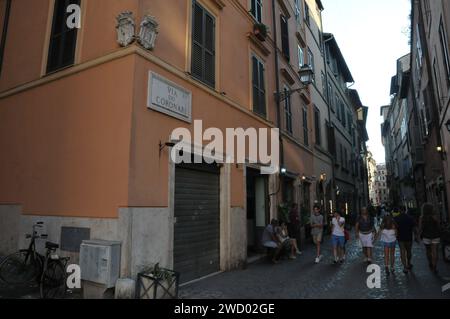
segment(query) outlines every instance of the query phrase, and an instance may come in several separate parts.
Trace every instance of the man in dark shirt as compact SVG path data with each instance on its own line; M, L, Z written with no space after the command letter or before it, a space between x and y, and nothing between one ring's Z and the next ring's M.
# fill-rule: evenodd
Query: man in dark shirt
M398 232L398 239L401 255L401 260L404 267L403 273L407 274L411 270L413 266L411 262L412 256L412 250L413 234L416 228L416 224L413 218L406 213L406 208L402 207L400 210L400 215L395 218L395 222L397 226Z

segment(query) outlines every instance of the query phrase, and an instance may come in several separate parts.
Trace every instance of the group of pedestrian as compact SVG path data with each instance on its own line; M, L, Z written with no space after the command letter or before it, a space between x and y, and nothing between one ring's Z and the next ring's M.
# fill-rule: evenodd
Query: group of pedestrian
M377 240L382 243L384 250L384 259L386 274L395 273L395 257L396 247L399 246L403 273L408 274L412 269L412 248L414 239L417 243L422 241L425 246L430 269L437 273L438 247L440 243L440 224L432 204L427 203L422 206L422 212L418 222L408 214L406 207L394 208L391 212L383 211L381 223L376 223L374 216L370 215L367 208L363 208L355 223L356 238L361 244L365 262L369 264L373 263L373 253L374 245ZM289 259L295 259L297 254L301 254L297 240L299 235L300 222L298 215L298 206L293 203L289 216L289 224L274 219L265 229L262 240L263 247L273 250L272 262L277 263L281 254L285 251ZM345 248L350 235L346 229L346 220L339 211L335 211L331 223L331 239L333 250L333 264L344 264L346 252ZM321 212L320 204L315 204L313 210L310 221L312 238L316 248L316 256L314 261L317 265L324 258L321 254L325 224L325 219Z
M368 212L366 208L362 209L361 214L358 219L356 225L356 237L360 240L365 258L365 262L371 264L373 259L373 252L374 242L379 239L382 243L384 248L384 257L386 274L395 273L395 253L397 244L400 250L401 261L403 266L403 271L406 275L413 269L412 258L412 246L414 240L419 243L421 239L426 248L430 268L433 272L437 273L438 247L440 240L440 226L437 216L434 212L433 205L427 203L422 206L422 213L418 223L407 212L406 207L395 208L390 212L384 212L381 224L377 231L373 217L369 216Z
M349 239L349 234L345 227L346 223L345 219L339 211L335 211L334 216L331 222L331 226L332 240L334 263L336 264L340 263L344 263L345 259L345 248L346 244ZM311 233L313 240L316 247L316 254L315 263L318 264L324 258L321 254L321 247L323 240L323 233L325 225L324 217L321 213L321 207L319 204L315 204L313 209L313 213L311 217Z
M296 259L296 255L300 255L302 253L299 249L297 240L300 230L300 222L298 214L298 205L293 204L289 213L289 223L273 219L269 225L264 230L262 238L262 246L271 251L270 257L273 263L277 264L279 260L284 254L288 256L289 259Z

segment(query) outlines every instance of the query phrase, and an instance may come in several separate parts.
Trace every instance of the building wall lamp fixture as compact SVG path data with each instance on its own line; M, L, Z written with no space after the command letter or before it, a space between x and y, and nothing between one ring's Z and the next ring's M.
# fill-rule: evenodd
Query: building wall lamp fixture
M446 160L446 156L447 154L443 147L439 145L439 146L436 147L437 152L440 153L443 160Z
M285 90L282 92L277 92L275 93L275 97L278 103L280 103L286 100L293 94L297 92L299 92L307 88L313 81L314 72L310 65L304 65L298 72L302 86L302 87L299 88L294 90Z
M164 144L160 141L159 144L159 155L161 158L161 154L163 150L167 147L169 148L173 148L177 143L173 141L167 142Z

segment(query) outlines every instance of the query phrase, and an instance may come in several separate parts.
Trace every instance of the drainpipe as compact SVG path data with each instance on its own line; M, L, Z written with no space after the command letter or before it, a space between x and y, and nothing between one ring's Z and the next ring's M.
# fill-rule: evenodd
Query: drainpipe
M273 30L273 34L274 48L275 56L274 55L275 62L275 69L276 91L276 99L277 121L277 125L280 131L279 138L280 160L280 168L284 167L284 151L282 135L281 130L281 118L280 101L279 97L280 93L279 65L278 45L277 42L277 33L275 4L275 0L272 0L272 8ZM272 195L276 195L282 189L281 184L281 176L279 176L279 180L280 186L277 193Z
M2 71L4 53L5 49L7 34L9 22L11 8L12 0L7 0L6 5L5 16L0 44L0 76Z
M330 106L329 102L331 97L330 98L330 93L328 87L329 80L328 77L328 65L326 60L327 56L326 43L334 39L334 35L331 34L331 38L327 39L329 40L324 40L324 48L323 59L325 71L325 79L327 86L326 92L327 98L327 104L329 123L330 128L328 129L331 129L332 123L331 119L332 119ZM335 172L335 159L333 155L331 156L332 168L332 180L331 178L332 185L331 189L332 189L331 199L334 203L333 207L336 207L335 190L336 183ZM329 134L326 135L329 137ZM323 32L323 28L322 26L322 30ZM330 141L327 142L330 143Z

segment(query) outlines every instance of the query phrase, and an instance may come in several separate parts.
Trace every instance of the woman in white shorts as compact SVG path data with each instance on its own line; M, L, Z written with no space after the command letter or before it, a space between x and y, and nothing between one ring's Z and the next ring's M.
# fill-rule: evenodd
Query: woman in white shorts
M358 219L356 225L356 236L361 242L362 247L364 256L365 256L365 260L368 264L372 264L373 252L373 244L376 232L374 220L373 218L369 216L367 208L363 207L361 211L361 214Z
M432 272L437 273L438 253L438 247L440 243L440 225L439 220L434 210L433 205L429 203L425 203L422 207L422 214L419 223L419 229L424 245L425 245L430 269Z

